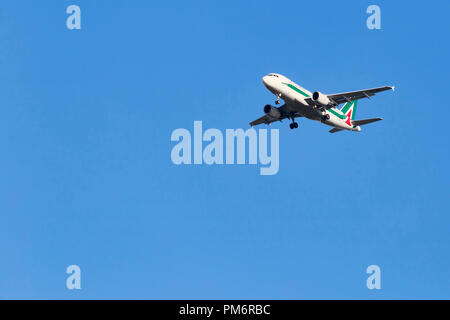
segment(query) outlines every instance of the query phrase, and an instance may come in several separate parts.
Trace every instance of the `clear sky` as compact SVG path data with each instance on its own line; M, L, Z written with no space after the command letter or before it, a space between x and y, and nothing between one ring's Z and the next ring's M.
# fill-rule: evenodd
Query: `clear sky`
M0 7L0 298L59 299L370 299L450 298L450 252L448 112L449 1L370 1L90 1L7 0ZM204 128L248 128L248 123L262 115L263 106L275 99L264 87L260 79L269 72L282 73L309 90L333 93L395 84L397 91L383 93L370 100L359 101L357 118L384 117L384 121L364 127L362 133L328 134L329 128L313 121L300 120L300 128L292 132L286 122L271 127L280 129L280 169L277 176L260 176L258 166L175 166L171 160L171 133L178 128L193 130L193 120L202 120ZM66 288L66 267L79 264L82 271L82 290L73 292ZM73 3L82 7L82 30L66 29L66 8ZM382 290L372 292L366 288L367 266L380 265ZM368 30L366 8L373 3L381 6L382 30Z

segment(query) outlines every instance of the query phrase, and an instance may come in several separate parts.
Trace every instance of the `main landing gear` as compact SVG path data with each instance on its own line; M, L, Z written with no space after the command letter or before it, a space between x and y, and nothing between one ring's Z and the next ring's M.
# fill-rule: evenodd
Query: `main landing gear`
M298 128L299 126L297 122L295 122L295 117L293 116L288 117L292 120L292 123L289 125L291 130Z
M327 114L323 116L322 117L322 122L326 122L326 121L330 120L330 116L331 115Z

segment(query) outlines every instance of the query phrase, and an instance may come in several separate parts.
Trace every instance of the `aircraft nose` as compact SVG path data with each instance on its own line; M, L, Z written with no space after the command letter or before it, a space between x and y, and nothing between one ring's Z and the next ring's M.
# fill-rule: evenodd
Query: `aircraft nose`
M269 76L264 76L262 80L263 84L267 87L269 86L270 78Z

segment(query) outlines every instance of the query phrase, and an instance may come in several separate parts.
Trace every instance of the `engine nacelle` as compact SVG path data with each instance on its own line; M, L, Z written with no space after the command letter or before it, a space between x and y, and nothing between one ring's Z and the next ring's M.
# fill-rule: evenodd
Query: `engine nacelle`
M325 95L319 92L314 92L312 96L312 100L317 104L321 106L328 106L331 104L331 100Z
M281 112L276 108L270 105L266 105L264 108L264 113L274 119L279 119L281 116Z

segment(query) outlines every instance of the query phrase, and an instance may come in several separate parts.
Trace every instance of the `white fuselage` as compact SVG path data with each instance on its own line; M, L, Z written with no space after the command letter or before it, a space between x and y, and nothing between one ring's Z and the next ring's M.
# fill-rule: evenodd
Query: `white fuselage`
M333 127L340 129L354 131L361 131L360 126L353 126L349 118L338 109L334 107L327 109L321 108L307 103L305 100L312 97L312 93L289 79L279 74L270 74L270 75L263 77L263 83L266 88L274 94L285 101L289 112L297 113L306 118L318 121ZM329 119L324 119L325 115L329 115Z

